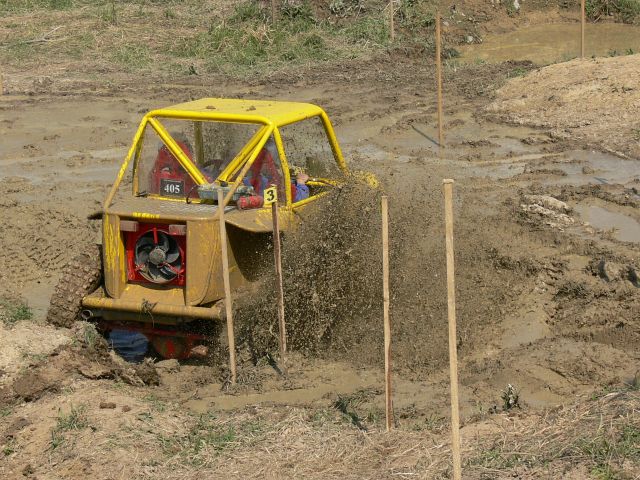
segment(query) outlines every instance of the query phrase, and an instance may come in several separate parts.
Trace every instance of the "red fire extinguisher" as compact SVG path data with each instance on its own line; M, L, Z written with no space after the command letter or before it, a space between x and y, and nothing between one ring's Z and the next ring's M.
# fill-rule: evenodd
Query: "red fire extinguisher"
M241 210L260 208L264 205L264 197L257 195L252 195L248 196L243 196L238 199L236 203L238 208Z

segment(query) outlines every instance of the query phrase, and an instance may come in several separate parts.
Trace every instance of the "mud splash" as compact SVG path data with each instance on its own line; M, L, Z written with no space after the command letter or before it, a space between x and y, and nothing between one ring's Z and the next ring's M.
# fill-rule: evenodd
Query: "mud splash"
M365 187L349 185L333 195L313 211L304 212L301 230L284 241L283 256L288 343L291 349L360 366L382 365L383 344L381 275L380 192ZM446 294L443 228L440 181L419 168L396 181L390 176L384 192L390 197L391 289L391 316L394 339L394 357L397 367L411 378L419 378L442 367L447 360ZM508 305L534 270L522 269L518 260L512 260L502 246L510 243L490 216L479 217L472 197L456 199L458 283L465 296L459 299L459 348L462 356L481 348L493 325L501 321ZM244 297L246 302L239 307L238 321L244 346L252 350L254 360L265 355L277 356L277 319L272 283L268 280L259 291Z

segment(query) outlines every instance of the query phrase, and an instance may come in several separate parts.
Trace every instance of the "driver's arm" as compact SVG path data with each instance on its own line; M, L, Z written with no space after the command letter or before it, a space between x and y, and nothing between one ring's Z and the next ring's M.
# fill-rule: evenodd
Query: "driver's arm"
M294 200L294 203L309 198L310 194L309 187L305 184L309 179L308 175L302 172L301 172L296 175L296 192Z

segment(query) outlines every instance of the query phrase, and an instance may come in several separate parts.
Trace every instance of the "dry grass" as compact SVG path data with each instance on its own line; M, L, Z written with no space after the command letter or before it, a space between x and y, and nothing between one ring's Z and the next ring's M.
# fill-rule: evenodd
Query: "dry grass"
M364 478L450 478L449 436L447 432L410 431L400 427L387 434L379 424L370 424L367 432L357 428L346 415L333 408L308 408L255 406L234 412L211 412L201 415L190 414L180 405L166 403L159 409L153 399L137 398L143 394L135 389L110 386L108 390L80 389L62 400L68 405L108 396L119 405L132 405L132 410L126 413L98 409L95 401L82 411L82 420L65 427L65 440L54 450L50 449L51 431L61 431L61 419L70 419L73 412L50 419L14 438L8 448L4 463L0 462L0 475L28 461L37 475L42 473L69 478L112 478L114 464L129 477L150 479L253 478L357 479ZM482 423L466 425L462 430L464 478L576 478L621 479L632 478L640 468L640 393L632 388L539 414L519 413L494 415ZM61 399L51 398L40 403L41 412L49 411ZM15 412L0 421L0 425L9 423L23 412Z
M608 393L601 397L547 412L539 416L525 416L504 422L501 434L482 441L484 448L480 449L478 443L467 463L470 471L474 472L482 478L509 478L516 472L527 475L519 478L538 478L544 474L550 478L578 478L562 476L580 471L588 473L592 478L611 479L637 478L636 474L640 469L640 396L637 390Z
M237 76L357 58L386 48L389 39L381 1L370 1L363 12L350 12L348 16L332 12L326 7L314 10L309 2L298 2L301 8L293 8L289 2L281 2L278 23L272 24L267 3L256 0L193 0L186 2L105 1L93 2L81 0L23 0L16 2L0 2L0 61L9 73L21 73L47 65L47 75L79 73L97 76L107 73L130 72L164 75L195 75L217 73ZM420 32L423 38L429 32Z

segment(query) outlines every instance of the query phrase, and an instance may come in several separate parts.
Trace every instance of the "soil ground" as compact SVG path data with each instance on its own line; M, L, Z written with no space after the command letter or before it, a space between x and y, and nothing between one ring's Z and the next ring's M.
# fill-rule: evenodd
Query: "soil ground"
M637 478L640 470L639 368L640 352L640 159L638 149L638 55L571 62L540 68L527 61L447 66L445 73L446 149L437 151L434 69L429 58L390 49L351 61L322 63L320 67L257 75L243 81L216 74L194 77L166 74L154 82L142 74L109 71L108 81L65 71L47 75L48 69L32 63L22 72L13 65L4 79L9 91L0 98L0 250L0 477L5 478L201 478L213 475L234 478L448 478L451 474L448 434L448 373L445 275L441 180L455 178L455 219L462 431L465 478ZM384 433L382 346L381 309L376 285L379 271L377 208L378 193L345 201L331 218L354 246L348 263L335 251L330 264L360 290L359 295L343 298L332 333L313 349L301 348L290 357L288 378L282 378L264 359L254 364L242 348L239 386L230 388L224 381L223 359L128 366L107 351L89 324L69 330L45 325L44 314L63 265L97 236L99 225L85 217L100 207L143 113L157 107L205 96L287 99L317 103L329 113L352 169L376 172L390 198L395 431ZM515 19L502 11L495 34L541 17L534 11ZM285 266L305 255L301 248L287 244ZM311 284L297 280L286 285L292 295L307 293ZM31 307L33 319L20 318L21 301ZM373 298L369 307L354 307L356 298ZM567 14L553 9L556 20Z

